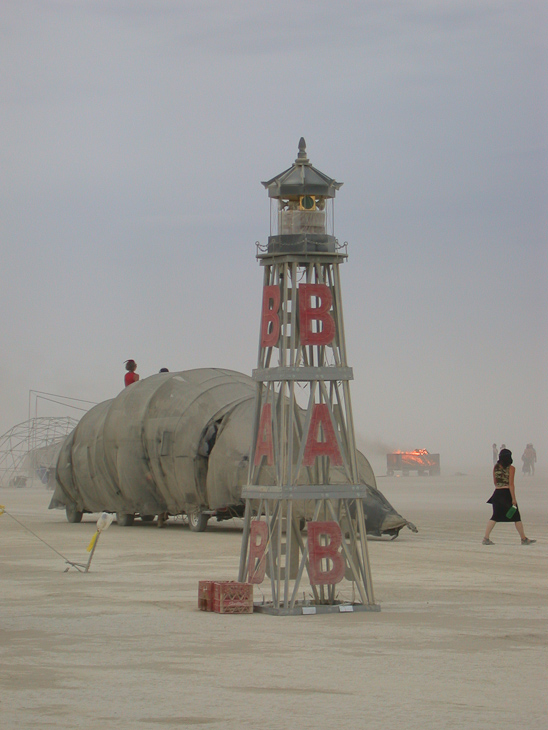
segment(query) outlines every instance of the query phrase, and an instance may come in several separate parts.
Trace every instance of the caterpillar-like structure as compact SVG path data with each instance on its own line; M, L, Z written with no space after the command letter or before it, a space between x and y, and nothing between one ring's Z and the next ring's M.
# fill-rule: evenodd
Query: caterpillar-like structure
M206 368L175 372L160 373L141 380L124 389L116 398L102 402L86 413L61 446L56 469L56 486L49 507L65 509L69 522L80 522L83 513L116 512L119 525L131 525L136 517L148 522L158 515L187 515L192 530L202 531L213 516L219 521L243 515L242 489L247 482L256 390L256 383L247 375L227 369ZM358 451L359 479L368 488L364 505L368 534L397 536L404 525L416 532L415 527L398 513L377 488L374 474L366 457ZM344 483L346 478L342 468L333 466L330 471L332 483ZM265 466L262 473L265 484L272 483L271 467ZM307 505L305 501L298 506L303 520L307 518ZM300 484L308 484L309 473L305 469L299 479Z

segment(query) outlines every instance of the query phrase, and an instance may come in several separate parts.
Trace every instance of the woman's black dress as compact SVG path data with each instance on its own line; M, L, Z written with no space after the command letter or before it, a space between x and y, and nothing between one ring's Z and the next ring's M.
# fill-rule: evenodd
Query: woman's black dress
M512 496L509 488L496 488L491 497L486 501L493 505L493 513L491 519L496 522L517 522L522 520L518 509L510 519L505 515L512 506Z

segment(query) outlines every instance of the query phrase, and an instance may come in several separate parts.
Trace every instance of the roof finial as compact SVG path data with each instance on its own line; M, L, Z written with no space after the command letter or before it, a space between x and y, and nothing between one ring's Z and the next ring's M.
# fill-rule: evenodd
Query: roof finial
M309 163L306 152L306 143L304 137L301 137L299 141L299 151L298 156L295 162L301 164L305 164Z

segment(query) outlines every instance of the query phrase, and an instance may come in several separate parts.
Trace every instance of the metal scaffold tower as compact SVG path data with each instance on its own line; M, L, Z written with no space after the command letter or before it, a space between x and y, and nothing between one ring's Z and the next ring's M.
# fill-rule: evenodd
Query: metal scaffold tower
M242 493L246 503L239 575L239 580L261 585L269 577L264 602L255 609L278 615L380 609L375 603L367 547L363 502L367 490L359 478L349 384L354 375L347 362L339 267L347 258L346 246L339 246L333 231L333 207L336 191L343 185L313 167L307 158L305 141L301 137L298 156L293 166L264 184L271 200L271 233L266 247L258 247L257 257L264 269L264 278L258 365L253 374L257 389L248 482Z

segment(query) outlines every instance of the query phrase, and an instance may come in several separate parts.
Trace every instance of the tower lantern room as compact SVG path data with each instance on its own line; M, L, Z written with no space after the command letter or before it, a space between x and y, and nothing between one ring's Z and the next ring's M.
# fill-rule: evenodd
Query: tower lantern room
M299 150L297 158L292 166L272 179L263 183L268 192L271 203L271 222L268 249L269 253L283 252L296 253L309 251L334 252L336 245L334 234L334 199L337 191L342 185L312 166L307 156L305 139L301 138L299 142Z

